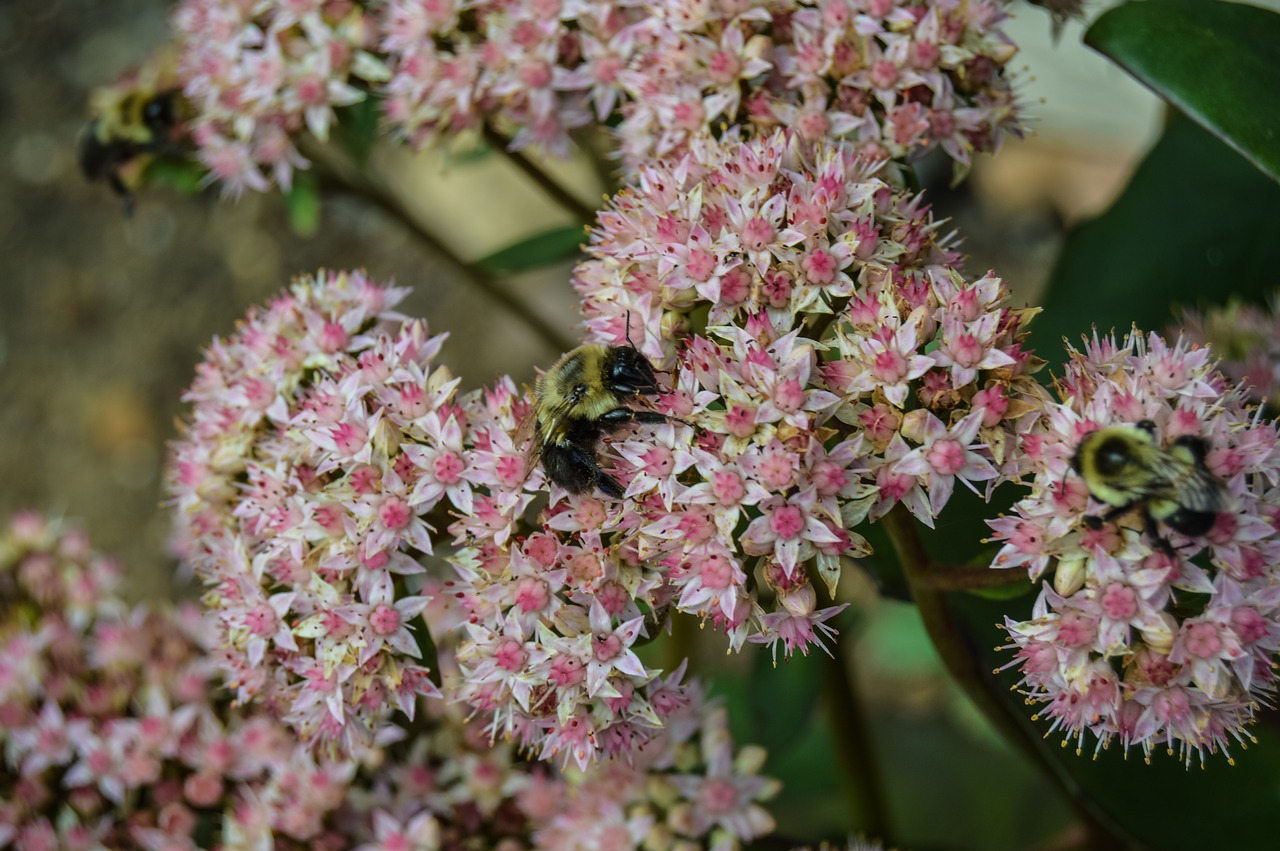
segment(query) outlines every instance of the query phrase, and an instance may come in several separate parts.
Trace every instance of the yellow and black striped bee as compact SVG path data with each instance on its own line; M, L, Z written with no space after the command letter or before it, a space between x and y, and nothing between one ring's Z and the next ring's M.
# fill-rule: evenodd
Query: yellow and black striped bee
M1146 420L1133 424L1112 425L1085 435L1071 458L1071 466L1082 477L1092 497L1112 507L1100 517L1086 518L1095 527L1131 510L1140 509L1145 517L1148 535L1167 553L1172 554L1172 549L1153 525L1158 522L1185 536L1200 536L1211 530L1218 514L1228 507L1226 487L1204 464L1208 446L1202 438L1190 435L1179 436L1167 450L1157 440L1155 423Z
M600 467L596 454L598 442L604 435L631 423L653 424L682 421L658 412L632 409L626 404L642 396L655 396L661 393L652 365L629 340L626 346L587 344L566 353L538 380L535 392L533 461L540 460L548 479L571 493L584 494L596 488L615 499L621 499L625 492L619 482Z
M125 168L136 162L143 167L154 156L178 151L174 136L179 120L180 92L175 88L156 91L149 86L121 84L96 91L91 106L93 117L80 136L78 155L82 172L91 181L104 180L123 201L128 214L132 209L131 189L138 182L141 167L126 177Z

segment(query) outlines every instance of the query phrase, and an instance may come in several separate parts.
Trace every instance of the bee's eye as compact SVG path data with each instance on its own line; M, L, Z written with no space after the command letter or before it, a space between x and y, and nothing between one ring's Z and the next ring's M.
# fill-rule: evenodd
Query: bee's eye
M1124 469L1131 460L1131 455L1125 444L1119 440L1108 440L1098 449L1096 457L1096 465L1099 472L1105 475L1114 475Z

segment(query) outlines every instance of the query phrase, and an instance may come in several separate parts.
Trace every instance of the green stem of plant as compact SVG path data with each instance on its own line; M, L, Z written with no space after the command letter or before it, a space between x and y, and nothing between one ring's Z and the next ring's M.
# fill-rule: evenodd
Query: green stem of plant
M903 506L897 505L881 521L898 558L929 636L947 668L985 717L1047 777L1056 784L1074 808L1089 836L1087 848L1105 851L1141 848L1134 838L1103 811L1064 769L1048 758L1033 739L1024 719L1018 719L993 694L994 681L990 679L961 625L957 621L945 595L929 577L933 564L920 539L915 521Z
M596 221L597 211L587 205L558 183L520 151L509 150L510 141L503 136L486 123L483 128L484 138L489 145L499 151L560 206L588 226Z
M870 731L870 719L856 687L852 667L844 649L844 644L839 637L833 642L832 654L824 663L826 670L822 678L822 698L835 742L849 784L851 814L861 832L880 840L887 846L892 845L888 809L884 794L883 774Z
M392 193L364 169L355 165L332 149L318 145L307 145L302 151L312 162L317 176L331 186L370 203L401 223L419 242L454 266L474 287L529 328L554 352L566 352L577 346L573 340L539 316L537 312L506 289L495 276L463 258L413 216Z

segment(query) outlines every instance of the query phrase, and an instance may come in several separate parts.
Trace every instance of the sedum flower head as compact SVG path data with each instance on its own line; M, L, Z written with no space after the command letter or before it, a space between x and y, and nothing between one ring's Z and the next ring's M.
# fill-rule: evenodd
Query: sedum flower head
M416 593L417 555L433 552L432 528L424 516L443 503L463 508L466 491L455 487L466 473L453 465L459 430L448 405L457 382L432 362L444 339L391 311L405 291L376 285L359 273L324 272L298 282L264 310L253 310L231 338L213 342L185 399L194 405L184 437L174 445L168 480L179 522L175 547L206 584L205 604L219 619L224 647L223 662L240 699L264 698L304 736L350 748L374 735L395 708L411 716L418 696L436 694L418 642L425 636L419 615L430 600Z
M777 791L776 782L757 775L764 756L758 748L733 748L723 711L703 701L701 688L673 674L652 697L670 722L634 759L607 760L570 773L520 758L510 743L495 744L482 724L469 722L459 705L428 701L394 748L364 750L338 761L319 758L280 721L256 704L237 704L216 683L218 635L192 608L126 608L102 582L88 611L64 609L65 599L49 595L48 555L71 585L102 575L106 562L88 549L86 538L31 512L15 516L0 539L0 575L20 586L19 604L0 611L0 847L27 849L193 849L199 847L304 849L438 849L482 842L484 847L581 848L584 835L615 848L723 848L772 830L772 819L760 804ZM446 647L441 664L453 665Z
M998 278L966 279L920 200L892 190L849 146L779 132L764 140L703 142L682 158L643 168L637 185L612 199L576 276L593 342L622 345L630 339L665 372L665 392L655 403L672 421L629 429L602 443L601 458L626 491L622 501L552 490L550 503L529 526L521 519L543 481L541 470L527 470L519 429L531 403L507 382L461 400L465 453L476 462L472 508L453 524L457 578L438 593L453 601L468 633L459 647L460 696L488 719L494 734L510 735L541 755L586 763L603 755L636 750L665 724L658 677L634 652L671 613L691 614L723 631L732 650L754 641L787 654L825 648L841 606L821 606L816 581L834 590L844 558L871 551L855 527L901 504L930 524L959 484L979 492L1018 470L1006 453L1040 393L1020 341L1026 313L1009 309Z
M664 551L680 578L678 605L738 626L754 607L741 593L743 575L762 566L792 633L813 633L812 598L802 591L807 563L834 586L842 556L868 552L853 527L900 504L930 525L959 485L982 493L1015 471L1007 449L1042 392L1028 374L1037 366L1020 342L1031 312L1010 309L1002 282L993 276L969 280L921 199L893 189L850 146L824 140L812 145L793 133L779 132L765 138L698 143L685 157L642 168L636 185L611 199L574 278L594 340L621 344L630 324L636 345L671 372L671 392L660 405L698 428L660 427L655 436L675 440L665 491L639 472L640 445L620 443L629 495L663 515L637 529L644 551ZM669 534L680 522L708 524L703 535ZM717 571L712 553L729 566Z
M1275 296L1268 307L1233 301L1224 306L1200 313L1191 309L1185 312L1177 329L1188 342L1210 346L1220 359L1216 367L1233 382L1241 382L1247 386L1250 400L1258 404L1268 404L1273 414L1280 395L1280 318L1277 313L1280 296Z
M1100 750L1114 739L1126 750L1137 746L1148 756L1160 743L1189 763L1246 738L1258 703L1268 703L1276 685L1271 660L1280 643L1280 542L1275 529L1280 512L1280 456L1276 426L1247 405L1245 394L1214 369L1209 350L1133 332L1123 340L1095 337L1081 350L1073 349L1058 388L1063 402L1048 406L1019 444L1032 476L1029 495L1015 505L1013 514L990 523L1001 546L992 567L1026 569L1033 580L1048 574L1029 621L1005 620L1027 702L1043 705L1038 711L1082 749L1087 732L1093 732ZM1099 427L1153 421L1157 443L1166 448L1181 436L1195 436L1208 444L1204 465L1224 485L1230 505L1203 536L1188 537L1160 523L1145 528L1144 512L1134 509L1103 523L1096 519L1111 507L1092 498L1085 482L1069 466L1080 438Z
M1020 132L1020 120L1006 69L1017 49L999 28L1005 17L1004 3L992 0L956 3L927 0L825 0L815 3L778 0L716 4L690 2L588 3L547 0L521 3L391 0L384 11L381 45L393 74L387 85L387 113L393 125L414 144L489 122L511 131L515 148L536 144L555 152L567 151L570 131L590 123L620 120L616 128L623 162L628 171L653 158L683 152L692 139L718 132L725 126L790 127L807 139L846 138L868 154L899 159L939 146L965 167L974 152L994 151L1005 134Z
M374 23L364 4L345 0L288 0L250 3L237 0L181 0L171 18L179 59L178 74L191 116L188 127L199 161L227 195L238 196L246 189L265 191L275 184L288 191L294 170L309 165L297 148L296 139L305 131L324 142L335 119L335 109L363 102L369 85L387 78L387 68L372 52L377 39Z

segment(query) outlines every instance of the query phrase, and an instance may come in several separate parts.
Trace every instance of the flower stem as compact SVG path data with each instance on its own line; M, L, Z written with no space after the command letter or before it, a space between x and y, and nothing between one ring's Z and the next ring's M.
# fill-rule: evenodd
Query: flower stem
M822 697L833 735L850 788L850 805L854 821L861 832L879 839L887 845L891 845L888 810L884 794L883 776L870 731L868 714L856 687L851 666L844 649L844 642L838 637L833 642L831 656L824 662L826 669L822 678Z
M964 630L941 588L930 576L935 567L921 542L914 520L903 506L897 504L881 521L899 560L929 636L948 670L988 721L1025 755L1040 771L1054 783L1073 806L1088 835L1088 842L1083 846L1098 851L1144 847L1098 806L1067 771L1047 757L1037 745L1024 719L1016 718L1010 708L994 695L995 682L988 676L983 664L974 651L972 639Z
M463 275L469 283L528 327L554 352L570 351L577 343L542 318L532 307L509 292L496 277L479 266L464 259L409 212L402 202L373 176L329 146L311 145L302 150L312 163L317 176L331 188L345 192L375 206L398 221L430 251L443 257Z
M488 144L499 151L559 205L587 225L593 224L596 220L597 211L578 199L564 187L555 181L544 171L520 151L514 151L509 148L510 141L486 123L483 127L483 135Z

